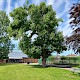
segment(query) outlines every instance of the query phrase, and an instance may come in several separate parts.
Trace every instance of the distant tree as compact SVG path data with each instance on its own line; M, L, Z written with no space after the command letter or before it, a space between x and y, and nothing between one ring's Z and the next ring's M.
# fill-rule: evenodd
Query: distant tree
M8 54L11 49L12 51L12 47L13 47L7 33L7 29L9 25L10 22L8 17L4 11L0 11L0 59L4 59L8 58Z
M66 48L63 44L64 39L62 33L63 32L59 32L58 33L57 28L59 24L59 22L60 22L63 20L56 18L56 14L54 10L53 10L51 5L47 6L43 1L40 5L35 5L33 4L27 7L28 8L20 7L16 9L10 14L13 19L13 23L11 23L10 27L12 32L14 33L12 34L15 38L16 37L20 38L20 43L19 45L21 50L25 53L31 57L38 58L42 57L42 65L45 66L46 64L46 58L51 55L52 52L55 51L58 53L63 52L61 51L66 50ZM37 37L33 40L35 41L32 41L32 37L35 35L37 35ZM31 34L30 35L26 33L29 31L31 31ZM17 35L19 35L21 36L19 36Z
M73 30L73 32L71 36L67 37L66 42L67 40L67 43L71 49L72 48L75 52L76 53L80 53L80 3L79 2L74 4L73 5L70 10L70 19L72 19L70 23Z

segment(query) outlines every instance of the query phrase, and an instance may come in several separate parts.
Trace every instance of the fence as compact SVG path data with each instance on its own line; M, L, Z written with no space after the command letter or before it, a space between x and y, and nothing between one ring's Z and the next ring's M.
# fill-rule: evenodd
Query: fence
M47 58L46 60L46 64L80 64L80 59L76 60L67 60L55 59L52 60L52 59ZM38 63L41 64L42 64L42 59L40 59L42 58L38 59Z

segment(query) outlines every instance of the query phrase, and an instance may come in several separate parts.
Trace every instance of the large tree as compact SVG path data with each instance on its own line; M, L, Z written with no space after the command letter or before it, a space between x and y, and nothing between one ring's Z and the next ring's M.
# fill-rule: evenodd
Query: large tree
M11 23L11 25L9 29L10 30L12 30L13 34L11 34L15 37L17 37L19 35L20 35L20 48L23 52L27 54L31 57L38 58L42 57L42 65L45 66L46 64L46 58L48 58L49 54L50 56L52 52L55 51L58 53L63 52L61 51L66 50L66 48L63 44L64 39L62 33L63 32L59 32L58 33L57 28L59 24L59 22L60 22L63 20L56 18L56 14L54 10L53 10L51 5L47 6L43 1L42 3L39 4L41 5L35 5L33 4L27 7L28 8L20 7L16 9L11 13L11 17L13 18L13 23ZM33 36L35 36L36 34L36 38L32 40ZM29 31L32 33L28 34L28 32Z
M67 42L66 40L67 43L71 49L72 48L75 52L76 53L80 53L80 3L79 2L74 4L73 5L70 10L70 19L73 19L70 21L71 27L73 30L73 32L71 36L67 37L67 40L66 38Z
M80 54L80 28L77 28L77 29L73 31L72 35L66 38L66 42L69 48L69 49L73 49L75 53L76 54Z
M74 3L69 12L70 16L70 19L72 19L70 22L72 28L75 29L75 27L79 27L80 23L80 3L78 2L79 3Z
M12 45L7 33L7 29L9 25L10 22L8 17L4 11L0 11L0 59L4 59L8 58L8 54L11 49L12 49Z

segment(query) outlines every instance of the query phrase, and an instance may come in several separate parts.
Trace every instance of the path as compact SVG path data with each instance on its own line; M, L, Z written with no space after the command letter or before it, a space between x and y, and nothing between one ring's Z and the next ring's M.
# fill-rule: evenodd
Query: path
M73 71L73 68L60 68L62 69L69 70L69 71Z

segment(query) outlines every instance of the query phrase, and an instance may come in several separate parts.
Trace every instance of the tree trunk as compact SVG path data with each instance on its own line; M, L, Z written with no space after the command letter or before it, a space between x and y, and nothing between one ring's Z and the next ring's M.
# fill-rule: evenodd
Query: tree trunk
M45 67L46 67L46 58L44 57L42 57L42 66Z
M48 58L48 56L49 56L51 52L47 49L42 49L42 55L41 53L42 57L42 66L45 67L46 67L46 58Z

